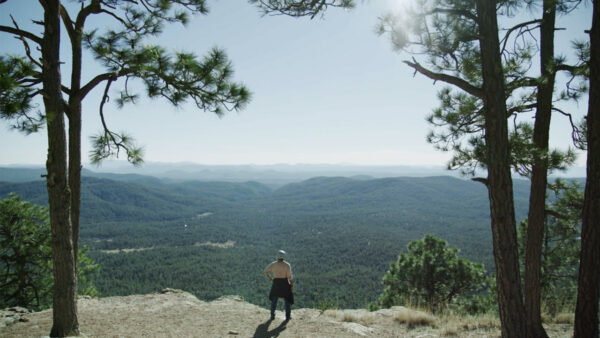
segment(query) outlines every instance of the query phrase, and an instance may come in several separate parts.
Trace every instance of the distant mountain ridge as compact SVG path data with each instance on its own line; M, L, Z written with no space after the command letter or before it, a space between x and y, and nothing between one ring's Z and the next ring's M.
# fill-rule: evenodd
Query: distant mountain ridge
M193 205L211 205L215 203L249 202L261 199L272 205L281 205L287 203L295 205L310 205L319 204L320 208L353 209L355 204L378 204L388 207L400 204L403 208L425 213L432 208L449 203L456 203L464 207L479 209L483 214L487 213L486 187L479 183L447 176L370 178L365 176L355 177L315 177L299 182L292 183L276 188L257 182L234 182L189 180L175 181L137 174L98 173L83 169L82 190L83 216L90 215L86 210L102 209L106 212L124 207L138 207L142 210L131 215L143 219L149 219L147 208L169 214L178 214L185 213L186 208ZM43 169L24 169L0 168L0 182L7 181L13 183L0 183L0 193L5 193L11 189L22 192L23 197L40 204L45 204L45 185L42 178ZM522 180L515 180L514 186L517 210L527 203L529 182ZM516 214L523 215L524 209ZM163 209L156 205L165 205Z
M460 177L460 173L456 171L450 171L442 166L384 166L340 164L296 164L252 165L204 165L192 163L165 163L149 162L140 167L135 167L125 161L106 161L99 167L85 165L82 172L84 176L108 178L116 180L139 181L154 181L177 182L194 180L203 181L214 181L237 182L257 181L273 188L278 188L290 183L297 183L315 177L346 177L364 180L392 177L421 177L444 176ZM0 181L19 182L41 180L46 169L41 166L9 166L0 168ZM578 178L584 178L586 174L585 167L574 167L565 172L556 172L551 177ZM480 175L485 177L485 172Z
M420 177L444 175L458 176L457 172L451 172L440 166L376 166L299 164L295 165L282 164L278 165L202 165L190 163L146 163L140 167L134 167L129 163L121 161L105 161L101 167L84 168L81 175L108 178L119 180L143 180L153 178L166 181L187 181L191 180L236 182L257 181L272 187L279 187L294 182L298 182L318 176L335 176L354 177L358 179L363 179L402 176ZM18 182L40 180L40 175L45 174L45 168L21 167L10 167L0 168L0 181Z

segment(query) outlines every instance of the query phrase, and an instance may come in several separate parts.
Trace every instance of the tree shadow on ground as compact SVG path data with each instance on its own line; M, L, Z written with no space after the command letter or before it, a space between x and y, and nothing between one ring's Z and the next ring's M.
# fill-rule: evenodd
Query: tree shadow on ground
M279 326L271 330L269 330L270 323L274 320L270 319L263 323L261 324L257 327L253 336L255 338L265 338L278 337L280 333L284 331L288 322L287 320L282 322Z

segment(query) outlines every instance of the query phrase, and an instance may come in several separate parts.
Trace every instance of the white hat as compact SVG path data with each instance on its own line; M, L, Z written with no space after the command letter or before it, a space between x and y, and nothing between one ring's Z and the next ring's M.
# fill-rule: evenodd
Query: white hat
M286 252L282 250L279 250L277 253L277 257L278 261L280 259L284 259L286 255Z

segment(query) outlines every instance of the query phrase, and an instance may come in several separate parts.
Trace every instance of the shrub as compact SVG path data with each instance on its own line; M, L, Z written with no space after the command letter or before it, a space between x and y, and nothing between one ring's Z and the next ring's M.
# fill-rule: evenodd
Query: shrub
M462 258L458 257L458 249L448 247L445 241L432 235L427 235L421 240L412 240L407 247L409 252L400 254L397 261L390 263L390 268L383 277L384 291L379 299L381 306L388 307L396 305L417 304L428 307L434 313L452 302L458 297L476 294L486 287L486 275L482 264L475 263Z

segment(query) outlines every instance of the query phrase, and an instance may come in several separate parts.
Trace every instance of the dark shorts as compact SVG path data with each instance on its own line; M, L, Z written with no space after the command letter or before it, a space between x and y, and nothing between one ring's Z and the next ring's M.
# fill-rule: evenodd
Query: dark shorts
M278 298L283 298L289 302L290 304L294 304L294 299L289 282L286 278L274 278L271 289L269 295L269 299L272 300Z

